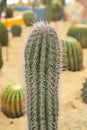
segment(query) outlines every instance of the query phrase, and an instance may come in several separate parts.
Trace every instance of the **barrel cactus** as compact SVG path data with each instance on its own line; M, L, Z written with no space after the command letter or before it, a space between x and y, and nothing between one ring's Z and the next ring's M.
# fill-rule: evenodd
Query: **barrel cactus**
M6 27L1 21L0 24L0 44L3 46L8 46L8 32Z
M60 20L61 19L63 14L62 9L62 5L61 1L55 0L53 0L51 4L51 20L56 21L56 20Z
M11 7L7 7L6 10L6 18L12 18L13 16L13 9Z
M67 66L68 70L74 71L78 71L82 69L82 63L83 59L82 50L80 43L75 39L71 37L68 36L66 37L62 40L63 48L64 46L64 51L66 55L67 61L66 59L67 63Z
M87 26L86 25L82 26L81 26L77 25L79 26L74 26L70 28L67 34L69 36L71 36L77 39L80 43L83 48L87 48Z
M3 64L2 53L2 49L0 44L0 70L2 68Z
M82 98L85 103L87 103L87 80L86 78L84 85L83 83L82 94Z
M58 105L59 107L58 98L58 93L60 74L62 66L62 44L60 44L59 39L59 37L57 37L57 33L56 33L54 28L49 25L48 23L41 22L35 24L33 29L28 39L26 44L24 53L25 61L25 75L26 91L25 89L26 112L28 120L28 129L31 130L57 130L58 124Z
M13 37L20 36L22 31L22 29L20 25L13 25L11 28L11 32L13 36Z
M31 10L26 12L23 14L23 19L26 26L29 26L33 24L31 23L33 23L35 19L35 15L33 11Z
M24 102L23 87L21 85L17 84L12 84L14 85L9 85L2 94L1 103L1 107L2 111L7 117L11 118L15 118L19 117L23 115L23 100Z

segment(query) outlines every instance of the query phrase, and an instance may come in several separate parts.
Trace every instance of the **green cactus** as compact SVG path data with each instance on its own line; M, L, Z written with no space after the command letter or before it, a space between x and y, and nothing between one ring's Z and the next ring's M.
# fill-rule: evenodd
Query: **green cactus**
M17 84L12 84L14 85L9 85L5 90L2 95L1 102L1 107L2 111L6 116L10 118L14 118L19 117L23 115L23 100L24 102L23 88L22 86Z
M64 4L65 6L65 0L60 0L63 6Z
M3 64L2 53L2 49L0 44L0 70L2 68Z
M6 8L6 0L0 0L0 17L1 19L1 14Z
M29 26L33 24L31 23L33 23L35 19L35 15L33 11L31 10L26 12L23 14L23 19L26 26Z
M2 23L0 21L0 44L3 46L8 46L8 32L6 26Z
M22 29L20 25L16 25L16 24L11 27L11 32L13 36L13 37L20 36L22 31Z
M6 10L6 18L12 18L13 16L13 9L11 7L7 7Z
M67 34L69 36L71 36L77 39L80 43L83 48L87 48L87 26L83 25L85 26L74 26L70 28Z
M82 95L81 95L84 102L87 103L87 79L86 79L84 84L83 85L82 91Z
M66 55L67 61L66 59L67 63L67 66L68 70L74 71L78 71L82 69L82 63L83 59L82 50L80 43L75 39L71 37L68 36L66 37L62 40L63 48L64 46L64 51Z
M57 130L58 116L58 95L59 79L62 66L61 64L62 62L62 44L60 44L59 39L57 36L57 33L56 33L54 28L49 25L48 23L41 22L35 24L33 29L28 39L26 44L24 53L25 59L25 73L26 91L25 89L26 95L25 93L26 97L26 106L27 110L26 111L28 119L28 124L29 130Z
M62 5L61 1L53 0L51 4L51 20L56 21L56 20L60 20L61 19L63 14L62 11Z

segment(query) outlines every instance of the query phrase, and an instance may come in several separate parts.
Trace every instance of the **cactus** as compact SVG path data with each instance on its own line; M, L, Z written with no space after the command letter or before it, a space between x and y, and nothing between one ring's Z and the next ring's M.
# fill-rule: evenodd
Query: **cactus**
M1 14L6 8L6 0L0 0L0 17L1 19Z
M83 48L87 48L87 26L85 25L83 26L74 26L70 28L67 34L69 36L71 36L77 39L80 43Z
M35 19L35 15L33 11L31 10L26 12L23 14L23 19L26 26L29 26L33 24L31 23L33 23Z
M10 118L14 118L19 117L23 115L23 101L24 99L23 90L22 86L17 84L12 84L14 85L9 85L2 94L1 103L1 107L2 111L6 116Z
M2 23L0 21L0 44L3 46L8 46L8 32L6 26Z
M13 25L11 28L11 32L13 36L13 37L20 36L22 31L22 29L20 25Z
M68 36L66 37L62 40L63 48L64 46L64 51L66 55L67 61L66 59L67 63L67 66L68 70L74 71L78 71L82 69L82 60L83 62L82 49L80 43L75 39L71 37Z
M64 4L65 6L65 0L60 0L63 6Z
M81 95L84 102L87 103L87 79L86 79L84 84L83 85L82 91L82 95Z
M3 64L2 53L2 49L0 44L0 70L2 68Z
M62 66L61 67L62 53L62 44L60 44L59 39L57 36L57 33L56 33L54 28L49 25L48 23L41 22L35 24L33 29L28 39L26 44L24 53L25 61L25 78L26 88L25 92L26 104L26 112L28 120L28 129L31 130L57 130L58 124L58 104L59 106L58 99L58 91L60 74Z
M61 19L63 14L62 11L62 5L61 1L54 0L53 2L52 0L51 7L51 20L56 21L56 20L60 20Z
M11 7L7 7L6 10L6 18L12 18L13 16L13 9Z

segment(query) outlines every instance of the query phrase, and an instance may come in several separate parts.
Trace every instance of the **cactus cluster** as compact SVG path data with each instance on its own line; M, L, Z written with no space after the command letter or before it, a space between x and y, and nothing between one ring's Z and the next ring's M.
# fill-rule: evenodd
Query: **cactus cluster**
M0 24L0 44L3 46L8 46L8 32L6 27L1 21Z
M13 9L9 7L7 7L6 10L6 18L12 18L13 16Z
M11 28L11 32L13 36L13 37L20 36L22 31L22 29L20 25L15 24L15 26L14 24Z
M29 26L33 24L31 23L33 23L35 19L35 15L33 11L31 10L26 12L23 14L23 19L26 26Z
M70 28L67 34L69 36L71 36L77 39L80 43L83 48L87 48L87 26L85 25L83 26L74 26Z
M19 117L23 115L23 100L24 102L23 88L22 86L17 84L12 84L14 85L9 85L2 94L1 103L1 107L2 111L7 117L11 118L15 118Z
M59 106L58 98L58 94L59 82L60 74L62 66L61 64L62 62L62 44L60 44L59 39L59 37L57 37L57 33L56 33L54 28L49 25L48 23L41 22L35 24L33 29L28 39L26 44L24 53L25 61L25 78L26 88L25 92L26 104L26 112L28 120L28 129L31 130L57 130L58 124L58 104Z
M62 43L64 48L64 52L66 55L67 61L66 59L67 63L67 66L68 70L74 71L78 71L82 69L83 56L82 53L82 48L79 42L75 39L71 37L68 36L66 37L62 40Z
M85 103L87 103L87 79L86 79L84 84L83 85L82 94L82 98Z

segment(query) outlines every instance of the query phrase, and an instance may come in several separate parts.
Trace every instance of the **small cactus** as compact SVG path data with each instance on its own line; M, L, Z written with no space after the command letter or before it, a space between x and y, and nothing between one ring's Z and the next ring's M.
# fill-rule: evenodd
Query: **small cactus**
M23 100L24 102L23 90L22 86L17 84L12 84L14 85L9 85L5 90L2 95L1 100L1 107L2 111L7 117L11 118L15 118L19 117L23 115Z
M6 18L12 18L13 16L13 9L9 7L7 7L6 10Z
M70 28L67 34L69 36L71 36L77 39L80 43L83 48L87 48L87 26L86 25L82 26L81 26L77 25L79 26L74 26Z
M29 130L57 130L58 124L58 95L59 81L61 69L62 51L62 45L61 45L54 28L49 25L48 23L41 22L35 24L31 34L30 35L28 39L26 44L24 53L25 61L25 76L26 88L25 92L26 98L26 111L28 119L28 124Z
M23 19L26 26L29 26L33 24L31 23L33 23L35 19L35 15L33 11L31 10L26 12L23 14Z
M0 21L0 44L3 46L8 46L8 32L6 26L2 23Z
M20 25L13 25L11 28L11 32L13 36L13 37L20 36L22 31L22 29Z
M66 58L67 64L68 71L69 70L74 71L78 71L82 69L82 64L83 60L82 49L80 43L75 39L71 37L68 36L66 37L62 40L62 42L64 49L65 54L67 59Z
M56 21L61 19L63 14L62 11L62 5L61 1L55 0L53 0L51 4L51 20Z
M82 94L82 98L85 103L87 103L87 79L86 79L84 84L83 85Z

